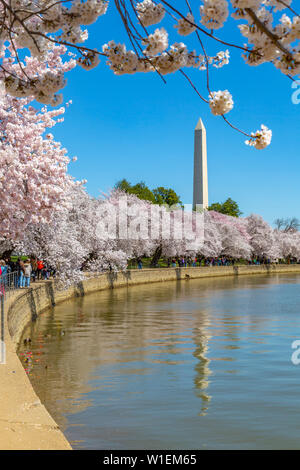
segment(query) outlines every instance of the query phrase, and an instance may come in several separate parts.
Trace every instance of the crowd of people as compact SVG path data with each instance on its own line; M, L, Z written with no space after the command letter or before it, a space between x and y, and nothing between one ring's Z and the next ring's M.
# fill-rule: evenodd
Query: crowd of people
M184 257L180 258L168 259L168 267L180 267L213 266L231 266L235 264L237 260L229 257L223 256L219 257L205 258L204 257L194 258L189 257L185 258ZM263 258L263 259L254 258L251 260L247 260L248 264L270 264L270 259Z
M201 257L197 258L190 257L186 257L167 258L167 267L189 267L212 266L234 266L238 260L224 256L219 257L215 257L209 258ZM271 263L271 258L264 258L254 257L250 260L245 260L243 261L249 265L260 265L262 264L267 265ZM288 260L278 260L277 263L281 262L290 264L297 263L297 259L290 259ZM140 257L137 261L138 270L143 268L143 263ZM160 267L158 264L154 267Z
M205 257L193 258L189 257L185 258L184 257L180 258L168 259L168 267L185 267L208 266L225 266L234 265L235 260L224 256L217 258L203 258Z
M234 259L223 256L218 258L207 258L201 257L197 258L189 257L185 257L167 258L167 268L174 267L184 267L217 266L225 266L234 265L235 261ZM138 269L143 269L143 263L141 258L138 258L137 263ZM159 267L158 263L155 267Z
M34 257L22 259L20 256L14 262L11 258L7 258L0 260L0 279L2 279L4 284L11 283L13 282L14 288L25 288L30 287L31 281L35 282L37 280L47 280L52 276L54 279L55 275L55 270L44 261L38 259Z

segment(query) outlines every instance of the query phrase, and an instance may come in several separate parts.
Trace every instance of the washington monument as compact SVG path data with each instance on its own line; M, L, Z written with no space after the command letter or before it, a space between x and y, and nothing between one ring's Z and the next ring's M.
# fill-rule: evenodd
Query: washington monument
M197 125L195 129L194 138L194 171L193 194L193 208L196 209L198 204L198 208L206 209L208 206L208 190L207 167L207 157L206 134L206 130L200 117Z

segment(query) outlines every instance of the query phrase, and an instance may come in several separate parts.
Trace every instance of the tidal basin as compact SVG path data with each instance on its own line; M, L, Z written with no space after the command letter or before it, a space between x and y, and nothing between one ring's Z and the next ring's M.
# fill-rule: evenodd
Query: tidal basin
M292 363L292 342L300 338L300 275L293 274L261 275L168 282L108 290L67 301L41 314L35 322L25 329L18 353L37 394L75 449L300 449L300 367ZM32 343L24 345L24 339L29 337Z

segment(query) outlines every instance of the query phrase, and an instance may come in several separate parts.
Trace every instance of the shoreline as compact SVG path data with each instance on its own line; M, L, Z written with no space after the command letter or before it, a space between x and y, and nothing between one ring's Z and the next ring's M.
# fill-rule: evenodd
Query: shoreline
M40 313L49 308L70 298L82 296L102 290L141 284L170 281L182 281L187 282L191 279L223 277L245 275L269 275L291 273L300 274L300 265L265 265L165 268L145 269L114 273L92 274L84 280L64 291L56 290L55 281L45 281L34 283L28 289L11 293L5 301L4 333L6 349L6 364L0 364L0 381L2 389L0 405L0 450L72 450L71 446L58 426L39 399L34 390L17 355L16 350L24 329L28 323L35 320Z

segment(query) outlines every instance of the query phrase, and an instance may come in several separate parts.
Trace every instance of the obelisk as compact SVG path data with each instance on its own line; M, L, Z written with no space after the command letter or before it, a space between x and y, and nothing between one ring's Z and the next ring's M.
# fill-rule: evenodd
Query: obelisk
M193 210L206 209L208 206L208 190L207 167L207 155L206 134L206 130L200 117L194 133L194 171L193 194Z

